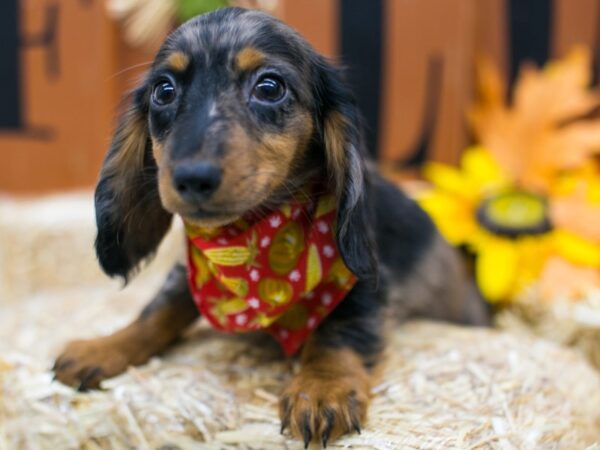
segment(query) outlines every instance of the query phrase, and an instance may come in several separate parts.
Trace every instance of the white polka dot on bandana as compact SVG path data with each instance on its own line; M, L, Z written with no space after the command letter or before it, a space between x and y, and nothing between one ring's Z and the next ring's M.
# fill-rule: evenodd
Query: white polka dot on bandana
M237 325L244 325L247 321L247 316L244 314L240 314L235 317L235 321Z
M324 234L328 232L329 228L329 227L326 222L320 221L317 223L317 227L320 232L320 233Z
M321 303L326 306L330 305L332 301L332 297L331 294L326 292L327 293L323 293L321 297Z
M335 252L334 248L333 247L329 245L325 245L323 248L323 253L326 257L330 258L334 256Z
M269 220L270 225L272 228L276 228L280 226L282 222L282 220L280 216L277 215L272 217Z
M300 280L301 276L301 275L299 270L294 270L289 274L289 278L292 282L296 282Z

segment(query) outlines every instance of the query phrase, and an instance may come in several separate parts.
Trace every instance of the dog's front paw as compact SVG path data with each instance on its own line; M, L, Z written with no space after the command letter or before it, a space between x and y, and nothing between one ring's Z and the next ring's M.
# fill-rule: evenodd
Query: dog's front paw
M282 433L288 427L293 435L302 439L306 449L311 441L320 441L325 448L328 442L343 434L353 431L360 433L361 423L365 421L369 397L369 387L364 376L338 373L334 376L330 373L323 373L319 371L303 370L293 380L281 396L279 407Z
M132 362L127 353L109 337L104 337L96 339L71 341L66 347L56 361L53 368L55 378L67 385L75 387L81 391L98 388L102 380L122 373Z

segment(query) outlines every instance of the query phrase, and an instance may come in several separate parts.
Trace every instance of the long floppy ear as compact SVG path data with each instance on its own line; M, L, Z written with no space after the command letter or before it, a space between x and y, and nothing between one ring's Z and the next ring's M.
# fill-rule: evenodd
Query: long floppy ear
M148 129L148 105L145 87L139 87L131 94L129 100L130 104L121 115L110 147L104 161L95 193L97 236L95 244L97 256L104 271L111 276L122 276L125 280L141 261L153 253L168 230L171 222L171 215L163 209L159 198L157 180L157 168L152 152L152 146Z
M373 216L367 203L368 180L364 157L364 146L361 127L361 117L352 95L341 74L341 70L322 59L319 65L320 79L318 97L322 102L320 114L321 118L323 139L329 176L334 184L338 203L338 213L337 217L338 227L337 243L341 255L348 268L361 279L376 276L377 264L374 249L373 233L371 220Z

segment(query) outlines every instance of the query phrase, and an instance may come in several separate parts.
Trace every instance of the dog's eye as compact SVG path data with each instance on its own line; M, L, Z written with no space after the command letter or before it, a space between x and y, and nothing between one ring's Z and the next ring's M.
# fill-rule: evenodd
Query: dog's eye
M176 97L176 89L173 83L169 80L164 79L160 81L154 86L152 95L152 99L155 104L162 106L172 103Z
M275 76L271 75L267 75L259 79L255 85L252 92L252 96L256 99L263 102L276 102L282 99L285 94L286 90L285 86L282 80Z

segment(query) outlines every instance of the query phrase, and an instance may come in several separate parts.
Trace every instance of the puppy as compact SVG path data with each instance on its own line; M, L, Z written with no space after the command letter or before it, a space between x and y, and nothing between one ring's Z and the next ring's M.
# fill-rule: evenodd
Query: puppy
M103 166L95 194L98 233L95 247L99 261L106 274L126 278L158 247L176 213L186 224L189 263L175 265L161 290L131 325L107 337L70 343L57 360L54 369L58 380L83 390L98 387L101 380L119 374L130 365L141 364L173 343L201 314L217 328L229 331L265 329L277 338L288 355L300 351L301 369L281 394L280 406L281 426L308 444L313 440L325 444L340 435L360 428L365 420L375 368L385 346L385 330L391 318L401 319L417 315L475 324L486 323L486 313L477 296L473 295L455 254L441 238L427 215L412 201L366 166L358 111L340 70L314 51L302 37L279 21L261 12L239 9L222 9L190 20L171 34L161 48L144 82L132 93L129 107L122 115Z

